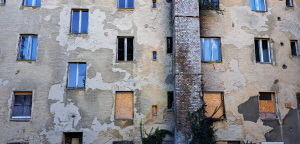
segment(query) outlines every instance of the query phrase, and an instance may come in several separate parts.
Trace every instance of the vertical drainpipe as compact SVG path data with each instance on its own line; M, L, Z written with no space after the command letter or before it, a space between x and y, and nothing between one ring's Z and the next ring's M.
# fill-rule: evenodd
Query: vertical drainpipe
M201 70L200 47L200 30L199 7L199 0L173 0L173 8L172 12L173 26L173 65L174 87L175 109L175 144L188 144L192 138L191 131L191 126L189 114L191 112L193 112L202 107L202 100L200 99L201 89Z

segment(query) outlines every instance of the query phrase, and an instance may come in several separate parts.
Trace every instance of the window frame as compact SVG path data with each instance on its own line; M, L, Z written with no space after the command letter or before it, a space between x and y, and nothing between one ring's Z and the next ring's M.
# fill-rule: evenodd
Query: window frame
M167 51L166 49L167 54L173 54L173 38L171 35L170 37L166 37L166 45Z
M204 104L206 104L205 99L204 101L205 93L210 94L220 94L221 96L221 102L223 109L222 107L223 115L219 118L214 118L210 116L211 117L207 117L206 115L206 111L205 114L206 118L213 119L213 120L217 120L221 121L222 120L226 120L226 113L225 104L225 100L224 95L225 95L223 91L205 91L201 92L203 93L202 95Z
M17 57L17 61L36 61L37 59L38 43L39 43L38 40L39 42L38 35L36 34L20 34L19 38L18 51ZM29 49L26 51L29 53L28 51L30 51L30 52L29 56L27 54L27 57L29 57L31 58L26 58L22 59L21 56L22 53L20 52L23 52L22 47L23 43L23 39L25 39L25 37L28 37L28 43L26 48ZM36 39L36 44L33 43L33 37L37 38ZM35 54L34 56L32 53L33 51ZM34 45L36 45L35 49L34 46Z
M33 2L30 3L32 4L30 5L26 5L26 3L28 0L23 0L23 6L26 7L41 7L42 3L42 0L29 0ZM40 5L38 5L36 4L40 3Z
M71 9L71 15L70 30L70 34L75 34L79 35L82 34L84 35L89 33L89 9ZM73 25L73 20L74 12L79 12L78 26L77 31L78 29L78 33L76 32L74 32L72 31L74 26ZM86 28L87 32L82 32L82 14L83 12L87 12L87 24Z
M13 121L30 121L32 119L33 109L33 92L31 91L14 91L13 98L13 102L11 106L11 113L10 120ZM16 104L16 97L18 96L24 96L24 97L26 96L31 97L30 100L30 116L13 116L14 114L15 109L16 105L15 102ZM24 110L25 104L25 100L22 104ZM24 115L24 112L23 113Z
M286 0L286 6L289 7L294 7L294 5L293 0Z
M67 85L67 89L85 89L86 85L87 73L87 63L85 62L69 62L68 65L68 74ZM75 87L71 87L69 86L70 78L70 65L72 64L76 64L76 73L75 77L76 75L75 81L76 85ZM83 87L79 87L78 85L79 77L78 79L79 75L79 71L80 71L79 69L81 68L79 68L81 64L85 64L85 81L83 83Z
M174 91L168 91L167 94L167 109L171 111L174 110L175 102L174 95ZM169 99L172 99L172 103L170 103Z
M277 108L277 102L276 93L273 91L259 91L258 99L259 111L259 115L260 119L265 120L271 120L278 119ZM261 100L264 101L274 101L274 113L270 112L261 112L261 107L260 100L261 102L260 96L261 98L261 93L270 93L271 95L271 100ZM264 115L269 114L271 114L275 116L275 118L270 118L263 116L265 117L262 117L263 113Z
M259 4L259 0L250 0L251 2L251 9L252 11L261 12L267 12L268 11L267 6L267 1L266 0L262 0L264 1L264 10L260 10L258 6L256 6L257 5ZM254 6L253 3L254 5L255 3L255 10L254 8L253 10Z
M256 63L259 63L264 64L262 63L271 64L273 62L271 49L270 40L271 39L265 38L256 38L254 39L255 55L255 59ZM262 42L263 40L267 40L268 51L269 61L270 62L265 62L264 59L263 50L263 46ZM258 49L259 55L258 53L259 57L259 61L257 61L256 52L256 46L255 44L258 39L258 47L259 51Z
M298 57L299 55L299 49L298 40L290 40L291 52L292 56ZM296 55L293 54L293 50L292 43L295 43L295 49Z
M117 49L116 60L118 63L121 62L134 62L135 60L135 38L132 36L118 36L117 39ZM124 39L124 60L119 60L119 39L122 38ZM128 38L132 38L133 39L132 42L132 60L128 60Z
M132 8L128 6L128 1L131 1L129 0L124 0L125 2L125 7L120 7L120 0L118 0L118 9L134 9L135 7L135 2L136 1L132 0L133 2L133 7Z
M63 138L64 136L63 140L63 144L67 144L67 138L70 137L71 139L69 144L73 143L72 142L72 138L78 138L79 140L79 144L83 144L83 132L63 132Z
M204 63L222 63L222 48L221 37L200 37L200 52L201 62ZM213 52L212 46L211 44L210 49L211 56L209 61L206 61L204 60L205 54L203 51L203 49L206 47L202 47L203 44L203 46L205 45L204 42L205 39L210 39L210 43L212 43L213 40L217 39L219 40L219 44L218 48L219 52L219 59L220 59L219 61L213 60L214 57L212 56L214 51Z

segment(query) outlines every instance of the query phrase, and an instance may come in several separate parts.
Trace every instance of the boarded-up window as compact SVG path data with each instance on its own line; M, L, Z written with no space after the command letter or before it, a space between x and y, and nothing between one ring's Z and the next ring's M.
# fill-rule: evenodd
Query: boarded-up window
M12 119L31 119L31 115L32 97L32 92L15 92L14 95L15 95L14 100L14 105L12 113Z
M115 111L115 119L133 119L133 92L116 92L116 96Z
M205 115L208 117L215 118L225 118L223 98L223 93L219 92L204 92L204 101L206 105L206 111Z
M153 105L152 108L152 115L155 116L157 115L157 105Z
M83 134L82 132L68 132L64 133L64 139L63 144L82 144L82 140Z
M260 92L259 95L260 93L259 100L259 105L260 117L263 118L276 118L276 108L275 93L273 92Z

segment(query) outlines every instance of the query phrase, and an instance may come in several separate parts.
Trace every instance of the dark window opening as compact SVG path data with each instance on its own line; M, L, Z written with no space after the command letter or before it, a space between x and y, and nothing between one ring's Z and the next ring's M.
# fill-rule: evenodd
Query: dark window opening
M300 110L300 93L297 93L297 105L299 112Z
M83 134L82 132L65 132L64 135L64 144L82 144L82 140Z
M167 37L167 53L172 53L173 49L173 42L172 37Z
M118 37L118 53L117 60L120 61L133 61L134 53L133 41L133 37L129 38L120 37L119 39Z
M272 100L272 93L268 92L260 92L260 96L259 99L262 100Z
M219 8L219 0L200 0L200 6L202 10L218 10Z
M293 56L299 56L298 43L297 41L291 41L290 45L291 44L292 57Z
M113 144L135 144L131 141L114 141Z
M286 6L291 7L293 7L293 0L286 0Z
M270 50L269 41L266 39L256 39L255 42L255 50L256 58L256 62L271 62L271 54Z
M157 5L156 0L152 0L152 8L157 8Z
M173 93L174 92L170 91L167 93L168 97L168 109L173 109L174 107L174 98Z
M240 144L240 142L238 141L228 141L227 144Z
M157 60L157 52L155 51L153 51L153 60Z
M5 6L6 2L6 0L0 0L0 4L1 6Z

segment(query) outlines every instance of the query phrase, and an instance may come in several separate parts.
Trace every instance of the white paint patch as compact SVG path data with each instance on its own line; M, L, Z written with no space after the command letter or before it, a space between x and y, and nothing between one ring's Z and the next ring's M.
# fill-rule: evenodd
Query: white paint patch
M121 18L116 18L113 22L113 23L118 29L122 31L129 30L133 27L133 21L132 23L133 18L132 15L126 14L125 13L125 17Z
M45 17L44 18L45 21L49 21L51 19L51 15L49 15Z

